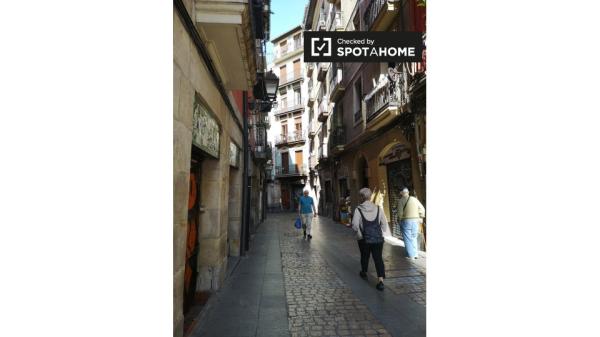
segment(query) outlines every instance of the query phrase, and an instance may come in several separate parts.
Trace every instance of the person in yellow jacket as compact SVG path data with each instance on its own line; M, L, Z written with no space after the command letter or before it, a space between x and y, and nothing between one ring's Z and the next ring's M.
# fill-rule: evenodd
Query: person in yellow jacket
M412 259L418 259L418 246L417 237L418 239L419 226L425 216L425 210L423 206L417 198L409 195L409 190L405 187L401 192L401 196L398 206L398 219L400 223L402 235L406 250L407 258Z

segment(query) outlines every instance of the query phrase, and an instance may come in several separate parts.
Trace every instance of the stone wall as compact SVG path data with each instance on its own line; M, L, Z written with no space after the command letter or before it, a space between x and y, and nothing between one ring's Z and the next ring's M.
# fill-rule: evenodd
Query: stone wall
M219 159L204 159L201 168L202 172L201 187L199 193L205 211L201 214L199 224L199 238L198 281L195 289L202 291L213 291L219 289L224 280L228 254L239 255L239 245L241 201L241 175L243 171L242 162L239 168L230 171L229 160L229 144L231 139L237 144L243 144L241 131L233 120L203 61L198 54L175 9L173 19L173 55L174 59L173 78L173 239L173 310L174 336L181 336L183 332L183 290L187 228L187 210L190 166L192 146L192 118L195 95L197 93L217 119L221 127ZM190 12L193 7L191 1L186 1L186 6ZM237 185L230 189L230 182ZM230 180L230 172L235 175ZM232 210L232 214L228 214L228 208Z

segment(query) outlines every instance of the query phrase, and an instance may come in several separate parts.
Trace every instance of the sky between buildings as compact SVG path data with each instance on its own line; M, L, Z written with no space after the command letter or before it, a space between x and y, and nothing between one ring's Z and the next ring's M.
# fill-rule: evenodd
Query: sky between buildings
M271 0L271 11L273 12L270 17L270 28L271 26L270 38L272 39L291 29L296 26L301 24L304 17L304 9L308 2L308 0ZM267 43L267 63L270 64L273 59L273 49L272 44L269 40Z

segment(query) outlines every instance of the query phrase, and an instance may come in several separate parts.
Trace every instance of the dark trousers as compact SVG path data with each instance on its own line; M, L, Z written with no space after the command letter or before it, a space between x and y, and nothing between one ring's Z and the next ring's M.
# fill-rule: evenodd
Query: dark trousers
M369 260L371 253L372 253L378 277L381 277L385 278L385 269L383 261L382 256L383 243L379 243L371 244L366 243L364 239L358 241L358 245L360 250L361 256L361 267L362 271L366 273L368 270L368 266Z

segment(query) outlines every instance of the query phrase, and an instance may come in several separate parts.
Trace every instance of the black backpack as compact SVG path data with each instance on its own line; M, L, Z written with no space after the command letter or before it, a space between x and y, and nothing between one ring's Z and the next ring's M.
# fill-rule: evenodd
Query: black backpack
M362 212L359 208L357 208L362 218L362 227L361 232L366 243L371 244L380 243L384 243L383 235L379 219L379 207L377 207L377 214L374 220L370 221L367 221Z

